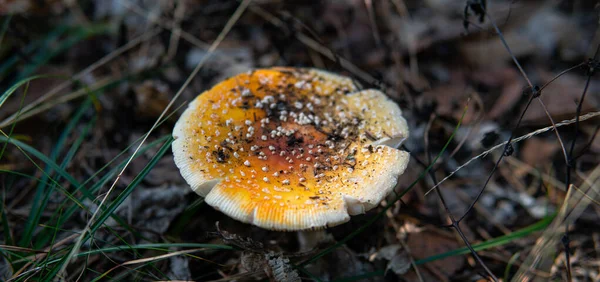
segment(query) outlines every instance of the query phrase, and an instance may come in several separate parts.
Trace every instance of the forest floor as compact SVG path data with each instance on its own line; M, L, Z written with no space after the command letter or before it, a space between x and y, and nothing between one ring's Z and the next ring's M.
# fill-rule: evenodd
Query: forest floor
M598 49L600 45L599 8L594 1L498 1L404 0L294 1L140 0L22 1L0 0L0 281L151 280L238 281L273 280L280 275L314 281L600 281L600 137L600 92ZM402 148L411 153L410 164L393 192L380 206L328 230L315 248L299 253L298 233L269 231L231 219L203 202L189 187L174 164L170 146L173 126L188 102L223 79L256 68L277 66L312 67L349 76L366 88L380 89L400 106L412 132Z

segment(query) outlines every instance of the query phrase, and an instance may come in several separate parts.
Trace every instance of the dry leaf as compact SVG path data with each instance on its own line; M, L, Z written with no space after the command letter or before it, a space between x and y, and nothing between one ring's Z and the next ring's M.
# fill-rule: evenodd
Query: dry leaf
M554 154L559 150L560 146L557 141L554 140L550 141L539 138L532 138L527 140L521 150L522 159L526 163L532 166L536 167L540 165L548 164L552 159Z
M421 259L447 252L459 248L460 246L455 239L450 239L436 233L430 232L422 232L417 235L408 236L407 244L415 259ZM452 277L453 274L464 266L464 257L451 257L438 260L428 263L428 266L433 268L446 277ZM426 268L420 267L421 272L424 272Z

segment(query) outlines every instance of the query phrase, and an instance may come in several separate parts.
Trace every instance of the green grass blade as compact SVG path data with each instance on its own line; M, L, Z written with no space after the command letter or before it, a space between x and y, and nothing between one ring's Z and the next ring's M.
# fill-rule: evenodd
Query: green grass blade
M2 225L4 236L4 244L9 245L13 245L13 239L11 235L10 228L8 223L8 219L6 215L6 207L5 209L6 203L5 195L3 192L1 200L0 201L0 218L2 221ZM14 182L15 177L9 177L11 178L6 177L9 178L5 180L10 180ZM5 183L4 187L10 187L13 185Z
M91 228L91 234L95 233L95 231L103 225L106 219L108 219L109 215L112 214L133 191L146 176L154 167L158 162L170 148L171 144L174 140L170 135L169 138L163 145L156 154L148 163L144 168L132 181L123 192L120 193L117 197L99 216L97 220L93 224Z
M169 231L169 235L177 237L185 230L189 223L198 213L197 213L203 205L204 201L203 199L199 199L183 211L172 224L172 226Z
M534 224L520 230L477 244L473 244L472 246L475 251L478 251L504 245L513 241L517 239L525 237L529 235L534 232L540 231L547 227L552 221L557 214L555 214L541 220ZM429 262L454 256L468 254L471 252L467 247L463 247L458 249L415 261L415 265L420 265Z
M88 190L92 193L95 193L109 181L116 176L119 171L125 166L127 160L124 160L98 180L94 181L94 185ZM116 156L104 166L98 170L84 182L80 185L84 186L88 183L94 180L97 175L107 168L121 156L128 152L131 147L143 137L140 137L140 139L133 143ZM72 205L64 212L62 217L58 219L57 226L61 226L67 222L75 213L81 209L78 205ZM140 149L133 159L143 155L148 150L154 147L158 144L165 142L170 136L166 135L149 143ZM122 219L113 213L112 217L118 224L133 234L137 238L144 238L138 231L132 228ZM40 232L40 241L45 237L41 234L43 233L47 234L51 230L44 230ZM83 202L84 197L79 200ZM61 207L67 203L63 203Z
M87 180L82 183L83 186L92 181L103 171L107 168L113 163L120 157L124 155L138 143L142 140L144 136L141 136L129 145L118 154L110 161L102 167L91 176ZM114 168L107 174L98 181L96 181L96 184L90 188L90 191L95 192L101 187L105 185L108 180L117 174L125 165L127 161L125 159L121 164ZM149 143L140 149L137 154L133 157L136 158L141 155L150 148L151 148L160 143L162 143L171 138L170 135L165 135ZM162 125L166 121L181 108L181 106L176 109L170 114L164 117L165 118L156 125L158 126Z
M29 154L32 155L51 167L55 172L66 180L72 185L78 187L80 186L80 183L69 174L65 170L61 169L59 165L52 161L46 156L40 152L36 149L18 140L14 139L10 139L5 136L0 136L0 142L7 142L11 144L19 147ZM86 190L85 191L91 198L91 194ZM60 184L52 180L52 182L58 185Z
M45 210L49 198L53 190L59 188L55 185L49 188L45 184L47 179L52 175L55 170L49 162L45 162L46 164L45 172L42 178L43 181L39 183L36 189L36 193L32 202L31 210L26 222L24 232L19 243L20 246L25 246L31 244L36 228L38 227L42 212ZM91 104L88 100L75 114L70 120L67 126L58 139L50 155L49 160L56 165L56 161L68 138L79 121L85 112L90 108ZM52 181L55 183L59 183L61 174ZM63 166L57 166L60 170L65 171ZM34 245L35 248L40 248L40 245ZM79 183L71 182L75 185Z
M86 137L89 131L94 123L95 119L92 119L88 124L79 134L78 138L72 145L60 166L64 171L70 162L70 161L81 144ZM41 230L35 240L34 248L41 248L45 246L48 242L49 236L48 232L56 232L54 231L47 231ZM63 218L59 215L57 219L56 213L59 212L63 214L65 208L63 203L60 206L52 217L49 222L54 222L57 226L61 226L67 219L61 220L59 219ZM56 189L56 185L51 184L50 192ZM91 102L86 104L86 108L91 106ZM60 181L60 176L56 177L56 181ZM78 201L83 202L85 196ZM65 132L70 132L71 129L68 128ZM80 190L78 186L75 190L76 191ZM73 207L77 208L77 205L73 205Z
M155 155L144 168L120 194L106 207L102 208L96 221L91 224L90 231L86 233L82 239L81 245L88 241L93 233L94 234L114 212L142 181L151 170L155 167L158 162L170 148L171 144L174 140L170 135L169 138L158 151ZM65 263L70 261L74 254L70 253L62 258L60 263L52 268L47 277L51 278L56 276Z
M60 25L48 33L44 39L37 40L25 47L22 51L23 54L27 54L34 53L36 49L38 50L43 48L48 45L58 40L58 38L68 30L68 27L64 25ZM0 66L0 78L4 77L4 76L14 68L21 59L21 55L16 54L6 59Z
M21 112L21 110L23 107L26 95L28 92L29 86L29 82L27 82L26 85L25 89L23 92L22 98L20 103L19 108L17 112L17 117L20 116ZM2 149L0 152L0 160L1 160L8 145L8 142L4 142ZM13 135L14 129L16 126L16 122L12 123L10 130L8 134L8 135L10 139Z
M540 231L548 227L556 216L555 214L539 221L532 225L506 235L502 236L476 244L471 245L475 251L479 251L501 246L530 235L535 232ZM469 254L470 250L466 247L462 247L454 250L439 254L415 261L416 266L442 259L450 257ZM335 280L335 282L346 282L355 281L372 277L384 275L384 270L376 271L362 274L355 276Z
M41 179L30 175L25 173L14 171L10 170L0 169L0 174L10 174L21 177L30 179L31 180L36 182L40 182L41 180ZM46 182L47 186L48 185L52 184L50 182Z
M84 127L82 131L78 133L78 137L72 145L61 163L60 167L65 170L78 149L95 123L95 117L88 122L87 127ZM36 236L35 241L34 248L43 248L48 242L48 238L52 238L46 233L51 232L55 234L51 237L55 236L57 231L45 231L48 229L44 229ZM65 205L62 203L49 221L49 225L55 224L57 227L62 226L66 220L59 220L61 219L65 209ZM68 125L64 132L69 133L73 130L77 122L73 122ZM81 109L85 109L81 113L85 112L92 104L89 98ZM52 184L50 191L54 190L58 187ZM79 202L83 202L85 197L82 197ZM60 181L60 175L56 180ZM76 192L79 188L78 186L75 190ZM65 201L64 203L69 203L69 201ZM78 207L77 205L73 205L73 207Z
M240 249L227 245L212 244L198 243L151 243L147 244L129 245L124 245L100 248L98 249L82 251L73 256L77 258L93 255L101 255L105 253L120 252L124 252L138 250L149 250L167 252L171 252L170 248L204 248L210 250L221 250L236 251ZM54 264L60 262L61 258L50 260L48 264Z
M70 164L76 153L82 144L86 137L88 137L88 132L90 132L92 128L95 124L96 122L96 118L92 118L88 123L82 130L82 131L78 133L78 137L77 138L73 143L69 150L67 152L60 166L64 169L66 169L69 164Z
M516 252L509 260L505 268L504 274L503 277L503 281L509 281L510 271L512 267L520 256L521 252Z
M239 250L234 247L227 245L212 244L198 243L150 243L148 244L142 244L127 246L124 245L120 246L107 247L94 250L83 251L77 254L76 257L106 253L113 252L119 252L131 250L150 250L167 252L172 251L168 248L204 248L214 250Z
M12 18L12 15L8 15L5 19L0 30L0 46L2 46L3 40L7 30L10 22Z
M41 66L45 65L53 58L69 49L79 42L95 36L109 33L112 30L110 25L102 23L100 24L95 24L83 26L78 26L68 29L67 32L70 35L66 38L57 42L56 39L45 43L32 58L33 63L25 66L21 71L17 79L19 80L32 74ZM46 46L52 46L57 44L57 47L48 50Z
M126 165L127 161L126 159L94 183L94 185L88 190L91 194L95 193L109 181ZM107 168L119 158L125 154L138 142L144 137L142 136L122 151L110 161L97 171L79 186L83 187L95 179L97 175L98 175ZM58 219L57 226L61 226L78 211L80 210L79 205L72 205L71 207L67 208L62 217ZM140 149L134 157L134 159L144 154L149 149L169 139L171 137L166 135L149 143ZM125 221L113 213L111 217L121 226L133 234L137 238L145 238L138 231L130 227ZM40 246L44 246L48 241L47 233L52 231L50 230L42 230L38 238ZM166 121L169 117L175 113L175 111L164 118L159 124L159 125ZM85 195L80 199L81 203L86 198L92 201L96 199L87 197ZM66 203L62 203L60 208L61 210ZM78 186L73 193L74 193L80 189Z
M98 180L94 181L94 185L88 190L92 193L95 193L109 181L116 176L121 169L126 165L127 160L124 160ZM134 159L138 157L143 155L146 151L161 143L166 141L170 136L166 135L154 141L149 143L145 146L140 149L138 153L134 157ZM81 185L84 185L94 180L95 177L102 171L107 168L122 155L127 152L128 148L127 148L109 162L102 168L94 173L95 174L91 176ZM79 206L72 206L65 212L63 218L61 219L61 223L69 219L73 214L79 210ZM129 227L124 221L115 215L112 217L125 228L131 232L137 235L137 232Z
M19 88L30 81L42 78L56 77L58 76L48 75L37 75L27 78L23 79L17 82L3 93L0 97L0 107L2 107L6 100Z

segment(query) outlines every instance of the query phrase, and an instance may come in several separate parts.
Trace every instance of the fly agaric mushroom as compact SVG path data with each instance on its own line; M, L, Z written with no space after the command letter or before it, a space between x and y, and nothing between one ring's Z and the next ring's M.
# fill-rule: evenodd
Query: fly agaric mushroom
M300 230L319 229L347 222L351 215L363 213L375 207L395 187L399 175L403 173L409 160L409 153L396 149L408 135L408 127L399 107L378 90L358 90L349 78L313 69L284 68L257 69L229 78L200 95L190 104L176 124L173 133L175 140L172 146L175 161L183 177L195 192L205 198L206 203L237 220L271 230Z

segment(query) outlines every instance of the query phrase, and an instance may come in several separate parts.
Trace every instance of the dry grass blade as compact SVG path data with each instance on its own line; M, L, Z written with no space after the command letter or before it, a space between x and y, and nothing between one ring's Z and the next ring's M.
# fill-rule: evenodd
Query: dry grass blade
M28 268L36 261L46 258L46 257L50 252L68 244L71 241L76 238L80 234L73 234L57 242L53 245L46 248L42 251L35 255L26 258L27 263L12 275L14 279L18 278L22 274L28 272ZM21 262L20 260L15 262Z
M300 42L322 55L335 62L339 60L340 65L346 70L362 80L374 85L379 84L379 81L371 75L358 67L350 61L337 55L332 51L315 40L302 33L299 32L294 35ZM275 26L283 30L286 30L285 24L278 18L274 15L258 6L251 6L250 10L268 21ZM385 86L384 84L379 86Z
M506 281L536 281L600 281L600 230L592 227L600 218L600 143L600 112L596 77L600 68L600 29L589 22L599 19L590 0L571 6L541 1L416 1L399 0L311 1L201 1L176 0L158 1L121 0L117 1L35 1L26 9L6 12L0 23L0 85L7 90L0 97L0 154L0 208L0 281L174 281L291 281L285 275L308 281L461 281L465 280ZM334 227L310 250L298 252L300 240L295 232L279 232L247 225L210 206L192 191L173 159L173 121L201 92L238 73L277 66L315 69L347 76L346 87L330 89L336 92L382 91L406 114L411 133L400 149L410 152L411 164L391 192L371 212ZM339 128L329 120L348 117L343 111L330 118L313 119L323 100L307 97L296 103L286 98L290 92L324 91L285 80L277 84L282 88L270 93L244 93L243 103L215 104L210 109L228 116L243 112L247 120L261 123L250 134L211 114L214 124L198 124L205 132L196 132L197 142L221 136L216 148L205 147L205 160L244 165L245 160L226 153L245 147L238 140L275 140L280 146L259 146L258 160L286 146L284 159L301 167L270 171L269 165L260 169L277 177L289 173L321 183L336 180L356 185L378 171L356 176L355 166L372 167L372 161L358 163L356 154L372 157L374 147L348 148L345 131L370 125L368 111ZM335 160L350 178L333 173L333 166L322 166L322 144L308 131L284 128L294 135L269 138L269 131L280 131L272 121L308 125L334 143ZM257 200L268 202L281 200L268 195L288 184L285 178L275 182L263 180ZM365 135L348 134L347 138L378 142L380 135L369 130ZM226 171L237 184L253 177L234 169ZM306 205L324 192L308 190ZM246 110L265 106L265 118ZM469 101L468 110L460 106Z
M35 253L47 253L47 251L31 249L32 248L25 248L21 247L13 246L8 245L0 244L0 249L18 252Z
M506 158L506 162L512 166L516 169L521 169L533 177L540 177L545 182L555 187L562 189L566 185L555 177L545 172L540 171L534 167L516 158Z
M373 4L372 0L365 0L365 6L366 6L369 18L369 22L371 27L373 36L377 46L381 46L381 41L380 36L378 30L377 23L375 17L376 17L375 12L373 8Z
M68 262L63 264L59 273L59 277L65 277L64 274L71 258L78 252L80 247L84 240L86 234L90 231L90 227L96 217L101 210L109 196L134 157L157 126L162 119L178 98L188 86L207 60L216 49L226 36L234 25L239 19L252 0L245 0L240 5L233 15L230 18L221 32L211 46L207 53L192 72L179 90L171 100L153 125L141 141L116 178L98 206L98 207L86 225L83 231L79 237L75 245L68 256L69 260Z
M152 262L157 261L176 256L181 255L189 254L205 250L204 248L199 248L197 249L185 250L177 251L162 255L134 260L128 261L115 266L102 274L102 276L105 276L111 272L121 267L125 266L138 264Z
M93 71L141 43L146 41L152 38L159 33L160 29L154 29L135 38L123 46L110 53L73 76L71 80L65 81L49 91L41 97L22 108L21 113L17 120L17 113L10 116L0 123L0 128L3 128L15 122L31 116L27 114L33 109L56 95L61 91L67 88L75 81L79 80Z
M202 49L207 49L211 46L197 38L193 35L183 30L178 27L177 23L169 19L156 17L151 17L147 15L148 13L141 8L141 7L130 1L119 1L119 4L139 15L147 18L145 19L163 29L171 31L195 46Z
M574 223L591 202L597 202L600 197L600 189L595 183L600 177L600 164L595 168L579 189L568 189L567 195L559 212L552 223L537 241L529 255L522 264L518 271L513 277L512 281L542 281L534 274L538 271L547 271L552 265L554 258L551 254L556 252L556 245L559 243L560 237L564 232L564 226Z
M5 120L8 124L15 122L21 121L46 111L60 104L62 104L87 95L91 92L105 87L117 80L121 77L114 77L108 76L104 77L98 78L96 82L92 85L86 88L82 88L70 93L61 96L51 100L42 102L42 104L26 112L20 114L17 119L9 121L10 117ZM4 121L0 126L1 129L4 125Z
M460 170L467 166L475 160L487 156L491 152L501 148L506 145L506 141L505 141L483 152L461 165L456 169L449 174L430 189L424 194L427 195L445 181L447 180ZM554 125L542 128L522 136L513 139L510 143L517 143L524 140L532 137L552 130L559 127L572 124L576 122L576 118L568 120L564 120ZM584 121L595 117L600 116L600 112L591 112L586 114L579 117L579 122Z
M175 55L179 44L179 40L181 36L181 21L183 20L186 9L186 1L179 0L175 9L174 16L175 28L172 33L167 51L167 56L166 54L165 60L171 60Z

